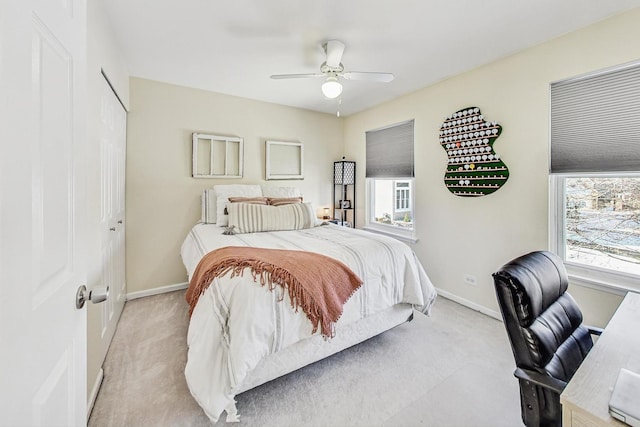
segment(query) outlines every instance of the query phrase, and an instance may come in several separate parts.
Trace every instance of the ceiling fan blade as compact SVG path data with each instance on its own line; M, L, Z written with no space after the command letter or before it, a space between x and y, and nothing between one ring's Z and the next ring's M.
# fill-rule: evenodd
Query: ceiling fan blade
M340 66L345 47L343 43L337 40L329 40L323 46L326 53L326 63L328 66L336 68Z
M346 72L341 75L346 79L351 80L364 80L380 82L390 82L394 79L394 75L392 73L370 72L357 72Z
M306 74L289 74L271 75L270 78L275 79L286 79L305 78L310 78L323 77L326 75L319 73L308 73Z

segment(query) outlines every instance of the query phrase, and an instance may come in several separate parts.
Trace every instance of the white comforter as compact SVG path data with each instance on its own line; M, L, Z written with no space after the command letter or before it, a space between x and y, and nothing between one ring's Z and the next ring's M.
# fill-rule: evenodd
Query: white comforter
M277 301L284 296L278 289L272 292L252 281L250 273L242 277L224 277L216 279L200 298L192 314L188 335L188 358L185 374L191 393L213 423L226 408L232 419L235 409L234 397L248 373L266 356L311 336L312 325L302 311L294 312L285 293L285 301ZM408 303L427 314L437 294L422 266L411 249L407 245L392 238L359 230L331 225L302 230L230 235L222 235L222 228L214 225L197 224L183 243L181 254L190 279L200 259L207 253L219 247L230 246L246 246L318 252L345 262L365 283L345 304L343 314L336 326L336 335L340 334L340 327L366 317L399 303Z

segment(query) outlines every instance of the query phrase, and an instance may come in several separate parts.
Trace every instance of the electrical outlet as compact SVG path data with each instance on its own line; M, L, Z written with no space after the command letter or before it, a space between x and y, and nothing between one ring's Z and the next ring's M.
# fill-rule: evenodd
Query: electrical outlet
M477 281L476 277L472 275L466 274L464 277L464 283L468 285L475 286L477 285Z

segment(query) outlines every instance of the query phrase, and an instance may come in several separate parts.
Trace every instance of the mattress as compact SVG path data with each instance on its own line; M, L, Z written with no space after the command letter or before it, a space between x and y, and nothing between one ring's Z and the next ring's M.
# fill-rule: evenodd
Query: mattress
M311 323L302 312L292 309L287 292L271 291L252 282L251 275L217 277L200 298L192 314L188 335L188 358L185 374L190 391L212 422L216 422L223 411L227 411L229 421L236 420L235 396L239 393L325 357L377 334L405 321L415 309L427 314L436 297L436 292L421 264L407 245L390 237L331 224L302 230L223 235L223 228L210 224L197 224L189 233L182 246L181 255L190 279L202 256L215 249L227 246L243 246L316 252L340 260L352 269L363 281L363 286L345 303L343 313L335 327L335 337L329 340L312 331Z

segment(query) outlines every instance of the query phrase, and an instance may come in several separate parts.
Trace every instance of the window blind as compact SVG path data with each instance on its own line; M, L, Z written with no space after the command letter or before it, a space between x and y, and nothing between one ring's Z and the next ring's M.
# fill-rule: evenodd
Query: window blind
M640 63L598 74L551 84L551 107L550 173L601 172L640 172Z
M414 177L414 120L410 120L383 128L366 132L366 178L401 178Z

